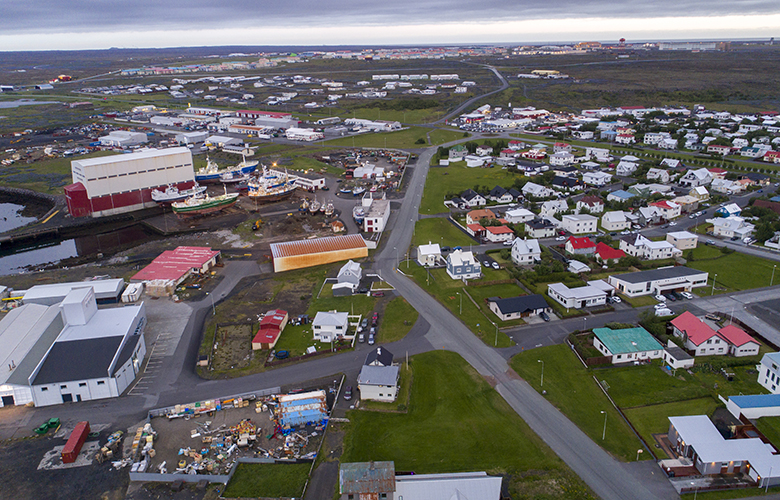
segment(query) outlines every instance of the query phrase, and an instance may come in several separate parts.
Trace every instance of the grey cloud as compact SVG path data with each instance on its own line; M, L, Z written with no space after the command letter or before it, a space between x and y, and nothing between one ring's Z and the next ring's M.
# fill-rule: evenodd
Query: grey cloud
M780 4L775 0L714 1L692 0L669 1L629 0L618 2L611 0L552 0L547 2L507 0L492 0L486 3L470 0L437 1L401 0L364 1L358 0L292 1L280 0L268 1L228 0L218 1L194 0L176 3L157 0L127 2L88 0L50 0L0 1L0 9L3 13L5 33L87 32L121 30L174 30L183 29L288 27L295 26L304 34L308 26L421 24L426 23L512 20L596 17L623 18L627 17L706 16L737 14L772 14L780 12Z

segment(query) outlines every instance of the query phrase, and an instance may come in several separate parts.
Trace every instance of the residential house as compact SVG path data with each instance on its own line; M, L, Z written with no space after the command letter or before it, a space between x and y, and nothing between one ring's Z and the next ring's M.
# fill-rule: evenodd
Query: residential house
M518 265L532 265L541 260L541 251L538 240L534 239L527 239L515 238L512 245L511 252L511 258L514 263Z
M706 186L712 183L713 176L709 170L705 168L699 168L701 169L690 170L680 178L679 184L684 187L694 188L700 186Z
M371 400L383 402L391 402L395 401L398 391L398 383L400 374L399 367L392 365L388 366L376 365L363 365L358 375L357 382L361 400Z
M273 349L279 339L282 332L289 320L289 315L287 311L279 309L275 309L267 312L260 321L258 331L252 341L252 350Z
M511 203L514 199L512 195L508 193L508 191L503 187L496 185L490 192L488 196L492 201L499 203Z
M566 242L564 246L565 251L570 254L581 255L591 255L595 252L596 244L587 237L577 237L571 236Z
M570 152L560 151L562 152L557 152L549 156L550 165L557 166L572 165L575 161L575 156Z
M446 270L452 279L459 279L463 280L472 279L476 279L481 277L481 268L480 264L476 259L473 253L469 251L464 251L460 249L456 249L449 254L447 258L447 263Z
M614 139L615 143L620 144L627 145L635 143L636 141L635 137L633 133L618 133Z
M608 201L623 202L627 201L637 196L634 194L624 190L617 190L608 194L607 199Z
M375 500L382 499L393 500L396 489L394 462L389 461L341 463L339 467L339 488L340 500Z
M592 195L587 195L577 201L576 208L578 212L586 209L592 214L596 214L604 212L604 201L600 197Z
M518 172L527 176L534 176L538 175L542 172L542 168L545 167L549 169L545 164L520 160L517 160L515 166Z
M483 196L471 189L468 189L462 193L460 197L465 203L467 208L471 208L486 205L486 200Z
M649 145L656 145L660 143L664 138L669 138L670 136L668 132L649 132L644 135L642 143Z
M562 222L561 227L565 230L573 234L580 234L595 233L597 229L597 225L598 219L593 216L585 214L579 215L564 215L561 219Z
M492 210L488 209L476 209L478 210L473 210L467 213L466 218L466 224L472 224L479 223L482 219L487 219L488 221L496 219L496 215Z
M648 171L646 176L648 180L656 180L660 182L665 184L669 182L670 178L669 172L667 170L656 168L650 168Z
M707 154L715 154L725 156L731 153L732 149L732 146L713 144L707 144Z
M679 231L675 232L669 232L666 236L666 241L671 244L676 248L680 250L686 250L696 248L698 240L698 235L685 231Z
M656 294L671 291L690 291L694 288L706 286L709 273L682 266L670 266L644 271L609 276L608 282L621 293L631 297Z
M468 156L468 151L466 147L462 145L456 145L449 149L448 157L450 161L460 161L464 159L467 154Z
M505 211L504 217L507 221L513 224L525 222L531 220L535 217L534 213L524 208L516 208Z
M492 154L493 152L493 148L487 145L481 145L476 148L475 153L478 156L487 156Z
M673 190L672 186L657 183L645 184L638 183L638 184L633 185L627 190L630 192L642 197L648 197L655 194L669 195Z
M780 163L780 151L767 151L763 157L763 161L773 163Z
M588 272L592 269L586 264L577 260L572 259L568 261L567 270L568 272L577 274L580 273Z
M364 365L373 366L392 366L394 357L390 351L382 347L378 347L368 353L364 362Z
M748 179L752 181L757 185L762 186L767 186L771 184L771 178L767 175L756 172L749 172L751 173L741 174L739 179Z
M755 339L742 329L732 324L731 324L718 329L718 334L728 342L729 346L729 355L737 357L751 356L758 355L759 351L760 345Z
M637 210L639 217L640 223L644 225L651 225L660 223L663 218L663 212L660 208L652 206L647 207L641 207Z
M521 190L525 197L542 198L546 198L550 197L555 196L556 192L551 189L545 187L531 182L527 182Z
M670 138L666 138L661 140L658 144L658 148L661 149L669 150L673 150L677 149L678 145L678 141L674 139Z
M521 141L515 140L510 140L508 144L508 148L514 151L519 151L517 150L525 149L525 143Z
M626 236L620 240L620 249L629 255L648 260L654 260L670 258L681 254L682 252L669 242L665 241L652 241L640 234Z
M484 238L486 232L485 227L477 223L472 224L468 224L466 227L466 232L470 235L475 237L479 239Z
M583 170L588 170L592 171L601 169L600 168L600 164L595 162L589 161L584 161L585 157L581 157L576 159L581 162L579 167Z
M574 130L576 131L572 131L572 135L576 138L582 140L592 140L594 136L594 132L590 131L586 131Z
M616 249L602 242L597 242L595 249L595 255L598 261L603 263L607 263L610 261L617 261L622 258L626 255L624 251L619 249Z
M562 283L552 283L548 285L548 295L553 299L568 309L572 308L579 309L586 307L592 307L606 304L607 293L600 287L589 284L583 287L571 288Z
M743 218L735 216L732 216L724 218L706 219L708 223L713 224L713 235L728 238L736 237L742 239L751 236L755 228L753 224L746 222Z
M567 202L564 200L550 200L542 203L540 211L540 216L553 216L558 213L567 211L569 210Z
M524 197L523 196L521 192L514 188L510 188L506 191L512 196L513 200L520 200Z
M626 177L624 176L629 176L635 172L638 168L638 164L636 163L624 160L621 160L618 164L616 168L616 175Z
M488 242L495 243L501 242L510 241L515 237L514 232L509 227L501 225L502 226L489 226L485 227L485 238Z
M612 175L604 172L598 171L590 171L584 173L582 177L583 183L589 185L598 187L602 187L608 185L612 180Z
M703 202L709 199L709 193L705 186L698 186L693 188L689 191L689 195Z
M492 156L465 155L464 159L468 168L472 168L483 167L487 163L489 164L492 160Z
M720 207L716 209L715 214L725 217L740 216L742 211L741 207L735 203L730 203ZM755 204L764 201L762 200L756 200ZM757 206L763 206L762 204Z
M441 249L439 244L433 244L429 241L428 245L419 245L417 251L417 261L421 266L430 267L438 265L442 259Z
M688 369L694 365L694 358L684 350L675 344L672 340L668 340L664 351L663 358L664 362L672 369Z
M559 142L555 142L553 148L554 153L564 152L568 152L570 153L574 150L571 144Z
M689 311L685 311L684 313L670 321L673 334L683 340L686 349L693 351L695 356L714 355L727 355L729 352L729 345L727 341L712 328Z
M631 224L627 219L623 211L611 211L603 214L601 218L601 224L605 231L614 232L621 231L629 228Z
M683 166L682 162L678 159L669 158L665 158L660 162L660 166L663 166L669 168L675 169L679 168Z
M671 220L680 216L681 214L681 207L677 204L672 201L668 200L660 200L649 204L652 206L658 208L662 211L662 217L667 220Z
M350 260L342 266L337 275L337 284L348 286L353 292L358 287L362 277L362 269L359 263Z
M312 323L313 335L315 341L326 342L332 342L343 338L348 335L348 313L344 312L331 311L327 312L318 311Z
M507 321L532 316L536 316L543 312L549 312L550 308L543 296L538 294L529 295L506 298L492 298L488 299L488 305L491 311L503 321Z
M724 179L719 179L715 178L717 179L713 179L710 185L710 190L715 192L724 193L722 194L732 195L740 193L744 191L745 187L742 183Z
M605 356L610 357L612 364L628 363L643 360L658 359L663 357L664 346L642 327L627 328L614 330L606 328L593 328L594 338L593 343L595 348Z
M586 148L586 160L594 160L601 163L605 163L611 161L612 157L610 154L610 150L605 148Z
M553 223L546 219L538 219L525 222L525 231L526 235L532 238L546 238L554 236L556 231L556 227Z
M582 181L578 178L563 176L555 176L552 181L551 184L553 188L562 191L571 191L580 190L584 188Z
M680 206L682 214L687 214L694 213L698 209L700 201L696 198L688 195L684 195L673 198L671 201L675 203Z
M552 169L556 176L569 177L575 177L579 174L579 170L576 167L568 165L570 166L556 166Z
M758 383L774 394L780 394L780 352L765 353L762 358L759 366Z

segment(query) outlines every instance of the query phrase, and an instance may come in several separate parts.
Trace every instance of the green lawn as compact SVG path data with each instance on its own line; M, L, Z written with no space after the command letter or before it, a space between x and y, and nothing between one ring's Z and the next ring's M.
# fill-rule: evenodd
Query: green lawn
M323 143L329 146L362 147L367 147L382 148L382 147L403 149L428 147L426 135L430 129L419 127L411 127L407 129L393 132L381 133L367 133L356 136L329 140ZM420 139L424 140L423 144L415 143Z
M708 287L698 288L698 292L705 295L712 290L712 280L717 273L715 293L725 293L762 287L769 286L773 267L777 262L762 258L737 252L724 254L717 250L719 256L707 260L695 258L694 261L686 263L688 267L708 272L709 276ZM713 248L702 251L710 255Z
M445 217L437 217L433 218L420 219L416 222L412 245L415 248L420 245L429 243L439 243L440 245L453 247L458 246L468 246L476 243L473 239L458 228Z
M776 447L780 445L780 417L762 417L755 421L758 430L766 436Z
M434 129L429 135L431 145L436 146L458 140L467 138L471 135L465 132L455 129Z
M719 405L717 400L708 396L701 398L647 406L627 409L622 409L637 431L654 450L659 459L665 457L665 453L659 448L655 448L655 441L652 434L667 434L669 427L668 417L673 416L706 415L711 415Z
M43 160L29 164L18 162L0 170L0 183L9 187L22 188L44 193L55 194L62 194L64 185L72 184L71 161L81 159L118 154L112 151L100 151L83 155Z
M379 338L382 343L387 343L394 342L403 338L410 330L417 320L419 313L402 297L396 297L388 303L384 312Z
M400 269L417 282L419 286L433 296L447 308L488 345L502 347L510 347L514 342L504 333L500 331L496 332L496 328L493 323L497 318L486 309L476 306L468 297L463 289L471 293L476 287L464 287L460 280L453 280L444 269L434 269L430 271L430 278L425 268L412 264L408 270L405 266ZM492 270L485 270L485 281L509 278L508 272L502 270L498 271Z
M310 463L288 464L259 464L241 463L237 468L233 476L221 495L228 498L287 497L301 497L311 467Z
M361 108L354 108L351 110L355 118L374 120L398 121L402 123L410 123L414 124L429 123L443 117L444 111L436 108L420 109L403 111L391 110L384 110L374 107L363 107ZM350 118L350 115L345 118Z
M623 294L620 294L621 299L629 304L634 308L641 307L658 304L658 301L654 299L652 295L641 296L637 297L629 297Z
M479 304L484 314L493 321L498 323L500 327L511 326L516 326L525 324L525 320L519 319L504 321L500 320L489 308L486 299L493 297L509 298L521 295L526 295L525 291L515 283L508 283L506 284L501 284L467 287L466 290L471 297Z
M457 354L445 351L433 351L412 357L414 380L409 411L405 414L352 411L348 413L350 423L346 425L342 462L378 460L393 460L397 471L413 471L417 473L436 473L484 470L491 474L508 474L510 494L515 498L592 498L590 491L541 440L484 379Z
M542 367L544 368L544 382L543 389L547 391L546 398L559 409L587 435L611 454L624 461L632 461L636 459L636 452L643 446L625 422L593 380L590 372L584 368L567 345L556 345L523 352L512 358L511 367L540 393L542 389L541 383ZM605 418L602 411L606 412L606 438L602 440ZM640 459L653 458L645 453L640 455Z
M619 407L625 408L699 398L710 394L709 390L701 385L695 375L690 375L684 370L677 370L674 377L668 374L661 364L660 360L656 360L647 365L619 367L595 371L594 374L602 381L606 381L609 386L609 392Z
M465 166L465 162L458 162L446 167L436 167L429 170L419 211L423 214L431 214L447 212L446 208L443 204L447 195L455 193L459 194L466 189L478 187L481 191L485 188L489 190L498 185L508 188L514 184L515 180L523 176L498 167L488 168L469 168Z
M288 324L283 331L274 349L277 351L287 350L291 356L299 356L305 354L307 348L314 345L318 351L326 351L331 349L331 343L314 342L313 337L313 332L310 324L296 326Z

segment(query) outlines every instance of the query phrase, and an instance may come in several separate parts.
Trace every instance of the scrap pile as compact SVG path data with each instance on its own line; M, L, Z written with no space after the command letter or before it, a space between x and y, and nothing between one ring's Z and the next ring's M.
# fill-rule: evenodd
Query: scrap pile
M249 419L244 419L236 425L229 427L223 425L215 429L210 428L212 422L208 421L203 424L196 423L197 428L191 431L191 438L201 438L202 447L198 448L187 447L179 450L179 456L182 457L177 464L176 473L197 474L226 473L232 466L234 461L233 456L240 449L247 449L253 446L257 439L258 433L262 434L262 430ZM161 473L165 473L164 463L159 469ZM248 406L248 400L245 404L241 402L241 406ZM193 460L188 462L187 457Z
M107 444L101 448L95 458L99 464L105 462L104 461L114 459L121 442L124 432L120 430L111 434L108 438Z
M151 424L147 423L142 427L138 427L132 443L131 454L133 462L130 472L146 472L149 465L150 460L155 456L156 452L153 447L153 443L157 436L157 432L152 428Z
M184 405L178 404L171 408L166 415L168 419L183 418L187 419L205 414L213 415L214 412L233 408L238 408L247 407L250 401L255 399L254 394L244 398L241 397L222 400L217 399L198 402Z

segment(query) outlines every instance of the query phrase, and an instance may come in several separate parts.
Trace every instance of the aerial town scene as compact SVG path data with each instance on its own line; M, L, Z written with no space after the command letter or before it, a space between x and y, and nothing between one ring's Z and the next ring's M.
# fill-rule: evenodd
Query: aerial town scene
M143 15L128 5L35 2L2 7L9 29L0 34L0 468L0 499L260 499L352 500L689 499L780 498L780 258L780 49L773 38L780 24L780 5L770 2L694 2L671 5L555 2L551 5L427 5L269 5L263 13L245 2L146 5Z

